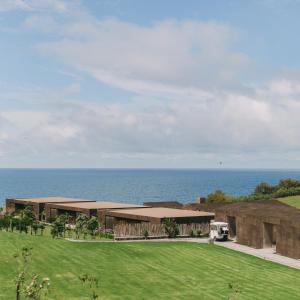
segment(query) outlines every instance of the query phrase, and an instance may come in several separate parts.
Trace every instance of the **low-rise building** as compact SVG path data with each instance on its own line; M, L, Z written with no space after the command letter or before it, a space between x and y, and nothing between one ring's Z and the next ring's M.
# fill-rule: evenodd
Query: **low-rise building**
M77 198L55 197L37 197L33 198L7 198L6 201L6 212L11 213L16 212L23 209L27 206L31 206L36 216L37 220L42 220L45 209L46 204L53 203L57 203L56 204L60 203L91 202L95 202L95 200L81 199Z
M178 209L159 207L152 207L148 208L142 208L137 210L133 209L115 210L111 210L106 213L106 218L114 218L113 222L110 221L110 223L117 224L118 222L139 223L145 222L158 223L162 223L166 219L174 219L177 224L202 223L209 223L214 217L214 213L207 212L201 211L195 211Z
M134 204L121 203L106 201L95 201L93 202L89 202L67 203L47 203L45 208L46 216L46 220L58 216L56 215L66 214L70 217L70 221L74 223L76 218L80 214L84 214L89 217L94 216L98 217L98 220L101 227L105 227L105 215L107 211L112 210L135 209L145 208L146 206Z
M216 205L214 209L216 215L215 219L218 221L223 221L228 223L230 236L236 239L237 243L249 246L255 248L268 248L273 247L276 253L293 258L300 259L300 210L277 201L265 200L267 201L238 202Z

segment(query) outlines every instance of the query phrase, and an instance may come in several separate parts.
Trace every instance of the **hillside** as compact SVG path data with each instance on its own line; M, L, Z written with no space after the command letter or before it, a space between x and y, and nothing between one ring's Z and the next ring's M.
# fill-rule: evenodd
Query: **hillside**
M23 246L33 247L33 254L32 271L51 279L51 288L50 299L83 299L89 299L90 291L81 285L78 276L87 273L96 277L100 280L100 285L97 291L101 299L250 299L299 299L300 289L300 271L289 268L213 245L178 242L164 243L153 242L127 243L74 243L63 240L53 240L49 237L33 236L16 233L9 233L1 231L0 236L0 280L1 284L0 299L14 299L14 279L17 273L17 266L13 254ZM234 290L238 290L238 295L234 296ZM233 284L233 288L228 287Z

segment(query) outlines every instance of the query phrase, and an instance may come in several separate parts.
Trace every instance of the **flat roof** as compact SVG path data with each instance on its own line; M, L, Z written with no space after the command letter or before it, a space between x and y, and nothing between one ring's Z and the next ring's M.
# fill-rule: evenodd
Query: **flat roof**
M35 197L31 198L9 198L9 199L26 202L37 203L63 203L70 202L68 203L75 202L95 202L95 200L84 199L78 198L60 197Z
M120 203L107 201L97 201L93 202L89 202L69 203L71 204L65 203L60 203L57 205L55 205L55 207L64 209L66 210L74 208L91 209L108 209L127 208L145 208L146 206L135 204Z
M125 218L127 214L128 215L132 216L133 215L145 217L156 218L162 219L163 218L178 218L193 217L210 216L214 216L214 213L207 212L201 211L196 211L177 209L170 208L156 207L152 207L148 208L141 208L137 210L127 209L119 210L115 211L113 210L108 213L117 213L120 217L122 214Z
M280 202L276 200L257 200L253 201L235 202L224 204L225 205L216 206L215 211L225 213L233 216L237 215L242 216L246 216L258 218L270 218L289 221L291 223L300 225L300 211L299 209Z

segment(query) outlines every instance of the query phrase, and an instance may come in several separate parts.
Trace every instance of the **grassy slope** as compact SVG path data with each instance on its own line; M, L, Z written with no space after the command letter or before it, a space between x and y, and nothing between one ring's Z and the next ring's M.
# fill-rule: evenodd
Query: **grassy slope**
M93 244L73 243L62 240L52 240L46 237L32 237L15 233L0 232L0 299L13 299L13 280L16 273L16 263L12 255L24 245L33 247L36 255L32 264L32 268L41 275L50 277L52 284L52 293L51 299L88 299L89 291L79 283L77 276L86 272L99 278L101 283L99 289L100 299L223 299L227 299L230 293L228 283L233 282L239 284L243 293L234 299L299 299L300 291L300 272L295 270L217 246L178 242L166 243L149 242L145 243L99 243Z
M296 207L300 209L300 197L299 195L297 196L292 196L275 199L277 200L292 206Z

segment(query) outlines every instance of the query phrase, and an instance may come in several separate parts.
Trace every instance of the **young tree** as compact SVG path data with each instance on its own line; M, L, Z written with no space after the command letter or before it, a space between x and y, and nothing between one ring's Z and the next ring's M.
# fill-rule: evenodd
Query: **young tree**
M91 300L95 300L99 299L99 295L96 293L95 289L99 287L99 281L96 277L86 274L82 274L84 275L79 276L79 280L83 283L82 284L86 286L92 290L92 293L90 298Z
M15 282L16 300L20 300L22 294L27 298L35 300L40 300L42 295L46 293L50 284L50 279L46 278L39 280L39 276L36 274L30 274L29 269L32 256L32 248L22 247L21 252L14 255L15 258L18 259L19 265L19 272L16 278Z
M45 225L42 223L40 223L39 226L40 232L43 237L43 233L45 229Z
M84 234L84 238L86 236L87 232L87 224L89 219L88 219L87 215L83 214L79 214L77 218L76 219L75 231L76 233L76 238L79 238L82 233Z
M98 219L94 216L92 216L87 222L87 229L93 239L95 238L96 231L98 228Z
M165 230L168 235L169 238L175 238L179 233L179 229L178 225L175 221L175 220L171 218L166 218L168 219L164 219L164 224Z
M37 236L37 232L39 228L39 224L35 221L36 222L33 222L32 226L31 226L35 236L36 234Z
M273 186L265 182L262 182L256 186L254 193L256 194L260 194L267 195L271 194L276 190L276 186Z
M51 225L51 231L50 231L52 238L54 238L63 237L65 230L66 223L65 222L65 218L61 216L58 216L55 220Z

